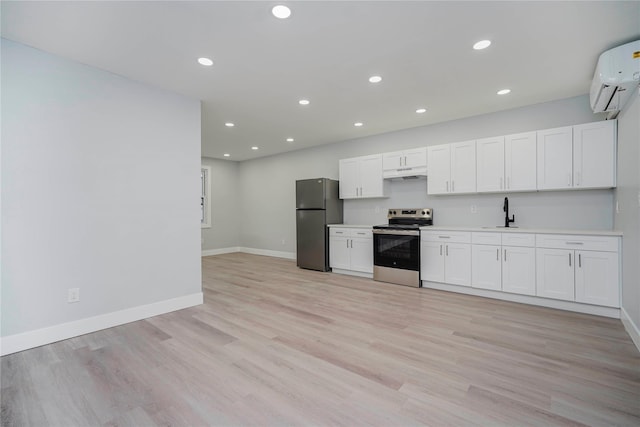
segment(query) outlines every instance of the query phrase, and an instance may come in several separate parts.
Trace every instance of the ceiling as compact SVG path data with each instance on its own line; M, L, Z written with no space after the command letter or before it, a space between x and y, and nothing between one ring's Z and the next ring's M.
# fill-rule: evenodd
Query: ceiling
M341 1L255 1L27 2L1 1L2 37L202 101L202 156L240 161L314 146L544 102L588 93L595 64L602 51L640 38L640 2L523 2ZM290 19L280 20L270 13L275 4L286 4L293 10ZM475 41L491 39L491 47L478 51L471 49ZM197 63L199 56L212 58L214 65L208 68ZM367 79L376 74L384 79L375 85ZM499 96L497 90L511 88L511 94ZM297 103L303 97L311 102L305 107ZM422 106L427 110L421 115L414 111Z

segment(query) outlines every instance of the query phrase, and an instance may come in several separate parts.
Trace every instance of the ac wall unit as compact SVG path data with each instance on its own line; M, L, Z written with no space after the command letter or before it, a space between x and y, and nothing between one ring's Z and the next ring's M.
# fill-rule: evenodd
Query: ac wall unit
M613 113L612 118L622 109L640 82L640 39L609 50L601 54L598 60L590 90L590 103L594 113L607 112Z

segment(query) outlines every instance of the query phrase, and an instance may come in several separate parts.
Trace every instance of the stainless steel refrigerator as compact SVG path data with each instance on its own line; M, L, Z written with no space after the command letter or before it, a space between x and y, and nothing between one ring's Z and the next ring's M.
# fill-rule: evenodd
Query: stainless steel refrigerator
M324 178L296 180L296 225L297 247L297 265L301 268L323 271L329 271L329 245L328 224L339 224L343 222L343 202L339 198L339 181Z

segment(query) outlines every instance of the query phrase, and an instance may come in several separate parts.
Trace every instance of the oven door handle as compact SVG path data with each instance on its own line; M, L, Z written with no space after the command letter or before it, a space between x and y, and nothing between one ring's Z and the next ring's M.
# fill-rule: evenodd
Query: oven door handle
M397 230L377 229L373 229L373 234L397 235L399 235L419 236L420 234L419 230Z

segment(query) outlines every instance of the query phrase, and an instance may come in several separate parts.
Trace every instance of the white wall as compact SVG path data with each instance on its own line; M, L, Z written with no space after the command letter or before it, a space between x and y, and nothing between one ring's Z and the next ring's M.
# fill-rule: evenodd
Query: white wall
M239 222L238 213L239 199L237 191L238 181L238 162L202 157L202 165L211 166L211 228L202 228L202 249L204 254L214 253L218 250L230 249L235 250L239 245Z
M640 349L640 336L637 336L640 325L640 185L640 174L639 170L640 160L640 94L635 94L618 117L619 122L618 131L618 178L615 196L618 203L619 212L615 214L615 228L623 232L623 256L622 261L623 265L622 278L623 283L622 294L623 320L626 315L633 324L632 328L626 327L632 337L634 328L636 332L636 344Z
M240 237L241 246L269 250L295 252L295 180L322 176L338 179L338 159L421 146L425 146L596 121L603 119L590 110L587 95L479 116L379 135L239 163L239 183L240 207L242 211ZM402 181L391 183L391 197L384 199L346 200L344 204L344 223L359 224L386 223L385 211L392 207L433 207L436 225L500 225L504 219L502 209L504 195L426 196L426 181ZM574 191L509 194L511 210L516 215L516 225L526 227L595 229L611 229L613 225L613 190ZM477 215L470 212L471 203L479 206Z
M148 86L3 39L1 47L2 61L2 315L3 353L17 350L16 337L40 337L29 341L34 346L78 332L84 332L160 311L169 311L201 298L199 198L200 142L200 102ZM80 303L67 304L67 289L80 288Z

